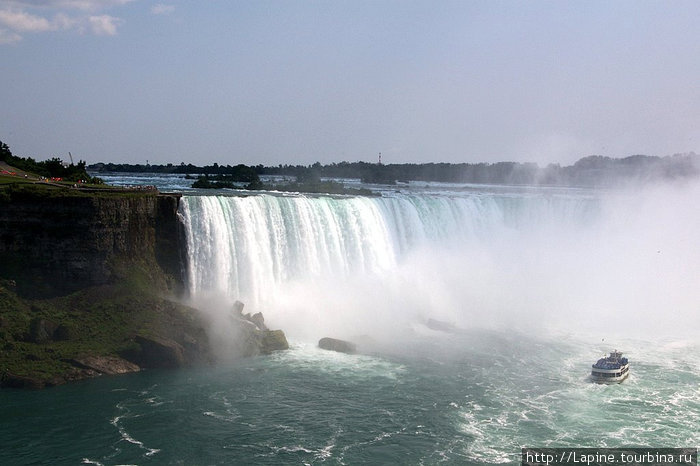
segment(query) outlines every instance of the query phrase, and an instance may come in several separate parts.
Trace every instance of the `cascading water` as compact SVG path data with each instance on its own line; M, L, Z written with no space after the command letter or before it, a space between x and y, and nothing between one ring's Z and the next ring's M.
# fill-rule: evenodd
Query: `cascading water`
M398 316L433 315L460 320L455 311L469 296L464 294L462 279L478 284L478 270L487 272L485 251L494 251L493 242L507 244L514 235L536 235L543 227L580 228L597 215L596 200L587 196L507 195L472 193L454 195L394 193L383 197L282 196L266 194L247 196L184 196L180 206L187 238L187 284L192 300L215 294L230 302L241 299L253 313L260 310L283 326L292 326L291 315L297 320L335 322L335 329L366 331L357 327L357 321L369 319L389 325Z

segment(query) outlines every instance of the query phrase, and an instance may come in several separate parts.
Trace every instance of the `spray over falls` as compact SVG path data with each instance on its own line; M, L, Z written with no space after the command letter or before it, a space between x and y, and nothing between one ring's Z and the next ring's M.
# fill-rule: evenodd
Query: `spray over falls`
M434 316L461 325L502 323L505 313L542 311L543 301L552 301L550 286L544 281L544 290L534 294L532 280L545 279L543 268L556 267L561 257L552 252L558 247L567 247L574 236L593 229L600 216L600 200L590 195L551 192L513 195L508 193L461 193L453 194L394 194L377 197L280 196L267 194L251 196L184 196L180 208L187 239L187 259L186 282L193 301L215 295L229 303L241 299L252 312L264 311L266 318L294 336L316 340L328 330L341 337L377 332L380 328L393 330ZM522 299L531 301L523 309Z

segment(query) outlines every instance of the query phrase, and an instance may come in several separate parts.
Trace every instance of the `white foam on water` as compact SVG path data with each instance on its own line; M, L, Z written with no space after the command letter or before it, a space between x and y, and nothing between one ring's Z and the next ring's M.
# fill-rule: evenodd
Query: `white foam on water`
M475 403L463 403L457 423L458 428L465 436L465 453L476 462L498 462L491 457L503 458L521 446L583 447L619 447L633 445L696 445L700 440L700 434L696 428L700 423L700 372L689 370L698 356L698 351L687 351L695 345L682 340L656 345L653 352L649 348L649 342L628 338L620 341L624 348L630 348L632 374L624 383L611 385L596 384L584 377L574 375L578 371L585 375L594 359L585 360L590 348L599 345L584 338L570 340L572 348L579 348L569 359L569 363L560 365L556 358L544 352L538 356L544 361L530 360L528 366L533 370L518 377L494 377L484 398L490 404L485 408ZM519 386L532 386L537 383L537 374L544 374L547 367L556 369L562 366L569 376L561 377L556 385L532 395L523 392ZM634 354L645 357L641 362L636 360Z
M132 437L123 425L123 419L127 419L140 416L137 414L132 414L131 410L123 403L118 403L116 407L125 414L115 416L110 422L110 424L117 428L122 440L136 446L145 451L145 456L150 457L160 452L160 449L147 447L144 443Z
M374 378L390 379L395 380L400 378L406 371L405 366L380 357L361 354L348 354L321 349L315 345L302 342L292 342L289 351L279 352L271 356L280 364L292 366L297 370L308 370L341 378L346 377L353 380L370 380Z

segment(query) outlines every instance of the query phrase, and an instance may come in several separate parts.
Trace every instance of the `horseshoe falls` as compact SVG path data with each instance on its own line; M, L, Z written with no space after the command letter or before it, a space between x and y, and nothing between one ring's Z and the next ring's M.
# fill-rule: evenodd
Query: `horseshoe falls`
M0 439L12 449L0 451L1 464L37 464L49 458L68 464L198 464L463 465L520 464L520 448L565 447L698 447L700 418L700 250L697 246L700 212L693 206L700 192L697 186L667 186L635 191L595 191L571 189L428 185L383 192L381 197L330 197L268 193L243 196L184 194L180 201L187 301L211 316L219 339L234 338L222 324L236 299L245 303L244 312L263 312L267 326L286 332L291 348L268 356L225 360L213 366L97 379L40 392L0 391L0 405L22 415L25 423L0 424ZM630 375L622 384L594 384L588 379L592 362L616 348L630 359ZM357 342L357 355L323 351L316 343L325 336Z
M690 302L699 295L690 285L690 277L699 278L695 263L681 261L691 237L687 226L674 213L639 196L616 195L564 189L528 189L384 193L381 197L286 196L267 194L248 196L184 196L180 208L186 236L186 281L190 298L226 313L235 299L246 303L246 311L263 312L267 320L292 336L312 343L325 336L348 338L366 334L384 341L412 335L430 317L463 328L514 328L538 330L573 325L595 329L603 318L613 328L623 328L633 316L644 331L669 327L664 314L657 310L673 302L675 311L689 317L694 311Z
M187 241L186 281L191 299L217 296L228 302L240 300L253 312L262 311L266 317L292 334L318 340L316 333L325 331L347 337L352 333L373 334L391 330L392 334L429 317L438 317L452 321L473 320L474 301L486 285L481 273L492 274L502 251L518 235L552 234L554 230L584 228L596 215L596 199L569 196L527 197L480 195L395 195L379 197L320 197L261 195L244 197L230 196L187 196L182 199L181 210Z

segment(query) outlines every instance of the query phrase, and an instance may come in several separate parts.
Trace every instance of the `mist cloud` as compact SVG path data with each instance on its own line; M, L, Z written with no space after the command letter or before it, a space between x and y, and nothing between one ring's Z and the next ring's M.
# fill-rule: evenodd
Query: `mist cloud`
M542 199L521 211L522 218L506 216L489 227L487 233L470 238L430 243L410 251L393 265L373 273L359 272L346 275L298 276L277 285L274 298L259 308L271 322L288 332L291 337L311 341L328 335L351 339L358 335L371 335L378 340L395 339L420 327L430 318L452 323L461 328L503 328L526 332L582 332L604 338L617 336L684 335L698 327L700 255L693 246L695 233L700 227L700 215L688 208L688 202L700 193L698 184L680 184L598 193L596 199L566 202L558 207L542 208L549 201Z

